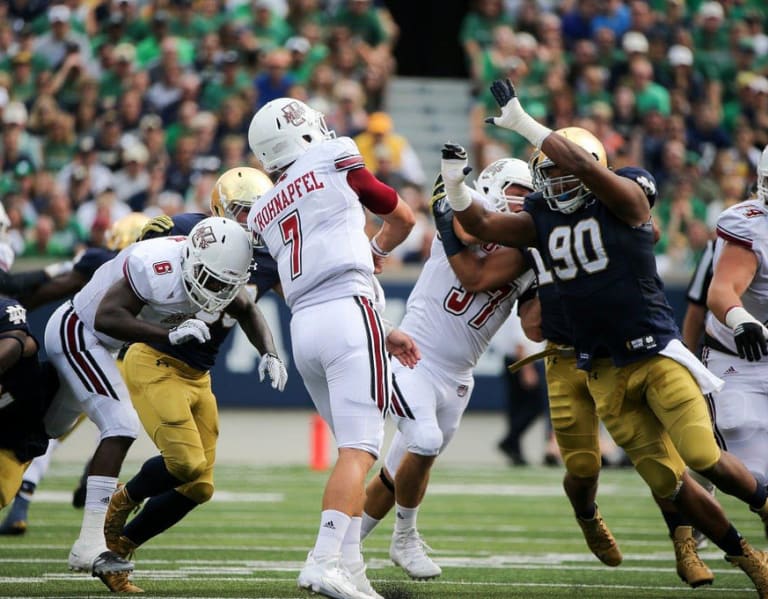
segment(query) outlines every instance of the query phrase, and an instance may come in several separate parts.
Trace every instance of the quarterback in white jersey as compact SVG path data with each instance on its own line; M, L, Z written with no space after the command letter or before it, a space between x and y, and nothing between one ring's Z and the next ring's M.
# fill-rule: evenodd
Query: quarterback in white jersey
M490 244L480 244L461 231L445 201L442 183L439 179L433 192L433 209L438 233L433 242L430 255L409 298L401 328L414 338L422 353L422 359L413 371L394 364L395 391L391 407L398 429L387 454L381 475L369 482L363 524L364 539L394 504L397 515L390 551L390 558L414 579L428 579L441 575L441 568L426 555L425 546L416 527L417 511L426 491L431 465L453 438L470 398L474 383L472 371L491 339L508 317L518 297L533 284L536 276L519 250ZM472 192L477 199L486 203L490 209L515 210L522 208L521 196L531 191L533 186L526 162L504 158L488 166L478 178L478 188L484 193Z
M768 395L765 384L768 374L768 330L764 324L768 319L768 147L763 152L758 167L758 197L736 204L725 211L718 217L713 276L707 298L709 313L707 317L703 361L714 374L725 380L724 389L710 396L714 406L716 433L724 448L738 456L762 485L768 484ZM760 515L768 525L768 514Z
M281 98L265 104L253 117L249 130L249 145L263 167L275 180L275 186L255 201L248 217L248 226L261 237L277 263L284 296L292 312L291 337L295 363L318 411L331 428L340 451L325 490L317 541L297 579L299 587L335 598L368 599L379 597L368 581L360 548L360 527L366 475L378 457L383 437L383 422L392 392L387 350L412 365L419 355L411 339L398 331L385 331L376 308L373 278L386 254L406 238L415 221L413 213L392 188L381 183L367 170L354 142L348 138L336 138L327 128L322 114L297 100ZM364 207L379 215L385 223L370 242L366 236Z
M85 510L80 534L69 555L70 569L92 572L110 587L110 579L132 569L133 565L107 549L103 533L104 519L109 498L116 488L119 471L128 449L138 434L139 421L112 353L125 341L169 342L175 345L189 341L201 343L209 338L208 325L194 315L199 314L211 323L246 284L251 258L251 237L235 222L217 217L203 220L191 231L189 237L152 240L130 246L97 270L92 279L74 298L57 309L47 324L45 334L46 353L59 372L62 383L71 389L73 400L59 407L56 413L47 416L47 427L54 430L56 421L70 422L82 411L99 427L100 441L92 460L87 483ZM129 297L130 308L120 311L103 309L115 297Z

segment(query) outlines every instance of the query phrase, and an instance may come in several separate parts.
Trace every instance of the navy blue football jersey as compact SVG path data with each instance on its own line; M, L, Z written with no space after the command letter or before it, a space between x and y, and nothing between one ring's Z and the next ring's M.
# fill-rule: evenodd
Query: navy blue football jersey
M535 292L540 301L542 322L541 323L542 335L544 339L562 345L573 345L573 336L567 316L564 311L554 282L552 273L545 266L538 249L532 248L525 253L529 256L529 262L536 272L537 278Z
M43 417L58 387L58 378L52 366L46 362L41 362L37 352L30 356L23 356L10 368L0 375L0 447L13 450L20 461L24 462L44 453L47 449L48 439L43 426ZM0 339L13 331L23 331L31 336L27 323L25 309L16 299L0 298Z
M225 315L210 326L211 339L203 345L193 341L176 346L167 343L150 345L159 351L181 360L193 368L203 371L210 370L213 366L221 346L236 322ZM256 301L279 283L277 264L265 248L255 248L253 255L254 259L251 266L251 273L248 284L254 286ZM168 235L187 236L193 227L207 216L201 213L186 213L172 217L174 225Z
M552 275L561 306L570 324L579 367L589 371L593 357L611 357L617 367L659 353L672 339L681 337L657 272L653 250L654 234L651 222L633 228L619 219L601 202L591 195L585 206L570 215L551 210L538 192L527 197L524 209L531 214L536 228L537 244L544 266ZM643 169L627 167L617 171L618 175L633 179L643 188L651 206L655 200L655 182L653 176Z
M89 247L83 253L77 261L73 264L73 269L84 276L88 281L97 269L102 265L116 256L118 252L107 248L95 247Z

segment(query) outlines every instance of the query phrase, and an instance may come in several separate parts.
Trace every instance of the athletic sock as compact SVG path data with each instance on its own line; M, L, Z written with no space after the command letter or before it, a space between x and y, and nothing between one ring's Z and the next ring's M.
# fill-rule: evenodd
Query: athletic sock
M314 558L318 561L322 561L336 555L340 554L342 543L351 522L351 517L343 513L336 510L324 510L321 514L321 521L317 538L313 551Z
M416 524L419 506L412 508L404 507L396 503L395 508L395 532L403 532L412 528L416 528Z
M372 517L365 513L364 512L362 516L361 529L361 541L367 538L367 537L380 522L381 520Z
M341 544L342 561L346 564L355 564L363 561L361 549L361 531L362 517L357 516L351 517L350 522Z
M126 490L130 498L135 502L140 502L149 497L156 496L171 490L185 483L169 473L162 456L156 456L145 461L140 470L126 485Z
M730 525L728 530L722 538L713 542L729 556L739 556L743 555L743 552L741 544L742 537L734 527L733 525Z
M123 529L123 535L137 545L142 544L174 525L199 504L174 490L171 490L151 498L147 501L141 510Z

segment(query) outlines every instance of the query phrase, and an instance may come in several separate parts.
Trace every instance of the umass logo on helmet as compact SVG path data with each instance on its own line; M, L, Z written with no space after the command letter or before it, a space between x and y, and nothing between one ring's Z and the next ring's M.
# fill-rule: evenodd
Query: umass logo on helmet
M304 107L296 101L292 101L286 105L281 109L286 121L294 126L298 126L306 122L305 111Z
M214 234L211 226L205 226L197 229L192 236L192 240L195 246L205 250L210 245L216 242L217 240Z

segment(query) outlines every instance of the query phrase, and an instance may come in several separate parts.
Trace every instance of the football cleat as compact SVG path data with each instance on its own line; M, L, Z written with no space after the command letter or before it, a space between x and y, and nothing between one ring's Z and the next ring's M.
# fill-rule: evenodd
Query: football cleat
M0 525L0 535L22 535L27 531L28 525L28 515L29 501L17 495L14 499L6 517Z
M672 538L675 552L677 573L681 580L694 588L707 584L712 584L714 577L713 573L701 559L696 550L696 541L693 535L691 526L678 526L675 530Z
M351 581L355 586L357 590L365 594L371 599L384 599L384 597L375 591L372 586L366 575L366 565L362 560L355 564L345 564L344 566L349 573Z
M70 552L68 560L68 565L70 570L90 573L94 576L98 576L102 574L122 572L131 572L134 568L133 563L126 560L110 550L104 551L89 551L88 548L83 547L84 544L78 539L73 546Z
M741 543L743 555L737 556L725 556L726 560L746 573L753 583L758 592L760 599L768 599L768 556L765 552L754 549L742 538Z
M599 510L596 505L595 515L592 519L588 520L577 517L577 521L582 529L584 537L588 546L595 556L608 566L615 567L621 564L623 557L621 552L613 536L601 517Z
M709 544L709 541L705 534L698 530L694 528L692 532L693 537L696 544L696 549L701 550L707 548Z
M142 589L131 582L128 572L120 572L116 573L107 573L93 576L98 577L109 589L111 592L118 593L144 593L143 589Z
M126 537L122 535L116 541L108 546L109 549L117 554L121 557L127 559L132 559L138 546L138 545Z
M298 587L333 599L371 599L371 596L358 590L352 581L350 573L339 565L340 555L335 555L326 560L321 561L315 560L312 552L310 552L297 580Z
M423 580L435 578L441 575L442 569L427 555L427 551L432 551L430 547L424 542L416 528L410 528L403 531L395 531L393 535L389 553L391 560L405 571L412 579Z
M141 506L141 502L136 502L131 499L126 490L124 484L119 484L116 490L112 495L107 510L104 526L104 534L107 547L114 551L118 545L118 541L121 535L126 522L130 514Z

